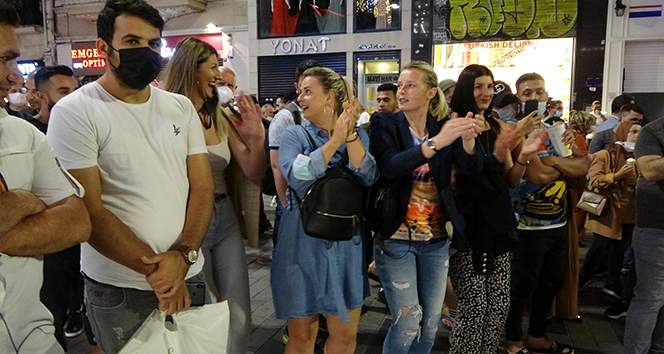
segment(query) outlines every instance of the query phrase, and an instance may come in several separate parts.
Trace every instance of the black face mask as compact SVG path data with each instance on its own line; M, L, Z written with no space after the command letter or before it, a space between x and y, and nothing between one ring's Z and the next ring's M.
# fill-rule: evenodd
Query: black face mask
M133 89L139 90L144 88L151 82L157 78L161 70L161 64L162 58L160 54L147 47L116 49L112 47L110 48L117 51L119 55L120 63L118 68L109 63L117 77L127 86Z

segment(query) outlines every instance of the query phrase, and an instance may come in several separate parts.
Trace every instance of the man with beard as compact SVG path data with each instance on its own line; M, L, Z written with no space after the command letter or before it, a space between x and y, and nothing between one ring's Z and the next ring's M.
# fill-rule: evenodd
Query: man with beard
M92 233L89 243L81 245L81 268L84 278L86 307L95 337L104 353L117 353L156 307L170 314L188 309L192 301L186 283L204 284L200 246L208 228L214 202L213 183L201 124L197 113L189 98L150 86L161 70L161 38L164 22L156 9L143 0L108 0L97 18L97 49L109 64L101 79L84 86L62 99L52 110L47 137L63 164L85 187L87 192L84 201L90 213L92 224Z
M82 307L83 303L83 282L80 272L80 244L67 249L44 257L44 281L41 293L41 299L54 316L55 332L56 338L63 348L67 349L65 337L74 337L83 331ZM59 66L50 66L39 69L31 77L34 82L34 90L30 90L28 94L31 105L39 111L34 117L26 119L44 134L46 134L51 110L60 99L73 92L78 86L77 80L73 77L73 72L69 67L61 65Z
M37 70L32 78L34 81L34 90L29 88L28 97L32 107L38 111L32 119L26 119L41 131L46 134L52 108L58 101L78 88L78 83L72 71L69 67L62 65L45 67ZM26 83L27 86L31 86L30 77Z

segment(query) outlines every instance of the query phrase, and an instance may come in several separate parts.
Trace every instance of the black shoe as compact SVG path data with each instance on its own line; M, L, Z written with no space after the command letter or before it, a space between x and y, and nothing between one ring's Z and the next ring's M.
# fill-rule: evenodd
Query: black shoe
M620 290L612 287L606 286L605 285L602 289L602 292L612 297L617 300L621 300L620 292L622 292Z
M628 305L622 302L619 302L615 304L610 306L604 311L604 315L608 317L609 318L616 320L626 317L628 308Z
M377 299L382 303L386 305L387 305L387 300L386 300L384 288L380 288L378 292L378 294Z
M68 338L72 338L77 336L81 334L84 330L83 325L83 320L82 313L78 311L69 314L66 322L64 327L65 337Z

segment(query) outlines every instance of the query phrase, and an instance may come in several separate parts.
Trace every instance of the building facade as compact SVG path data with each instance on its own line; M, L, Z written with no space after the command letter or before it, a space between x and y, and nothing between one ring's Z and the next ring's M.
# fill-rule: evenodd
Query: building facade
M389 0L316 0L248 0L249 40L252 44L249 53L251 71L250 91L258 93L260 101L269 101L288 90L294 89L295 69L298 63L306 59L315 59L320 63L353 80L356 85L358 100L370 112L375 110L376 87L385 82L396 82L401 65L410 61L411 41L411 1Z
M608 5L606 39L606 54L604 58L604 85L602 93L602 99L605 110L610 111L610 103L613 98L622 93L628 93L635 96L637 103L644 108L646 119L650 121L657 118L664 117L664 107L661 103L664 98L664 22L662 2L649 0L611 0Z

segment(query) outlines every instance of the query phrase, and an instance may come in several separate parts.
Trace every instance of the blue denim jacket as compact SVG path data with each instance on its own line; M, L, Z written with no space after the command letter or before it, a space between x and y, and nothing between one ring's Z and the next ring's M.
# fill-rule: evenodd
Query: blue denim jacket
M328 164L325 163L321 147L329 141L329 134L324 130L320 129L307 120L303 120L302 124L289 126L282 136L279 157L279 162L282 173L287 181L290 188L295 191L300 198L304 196L309 187L319 178L323 176L328 167L338 163L347 154L346 145L342 145L332 158ZM355 167L348 161L347 167L357 176L363 185L369 186L377 180L377 172L376 161L369 151L369 139L366 133L360 129L359 133L361 141L367 151L364 159L359 167ZM315 144L313 151L304 129L310 134Z

